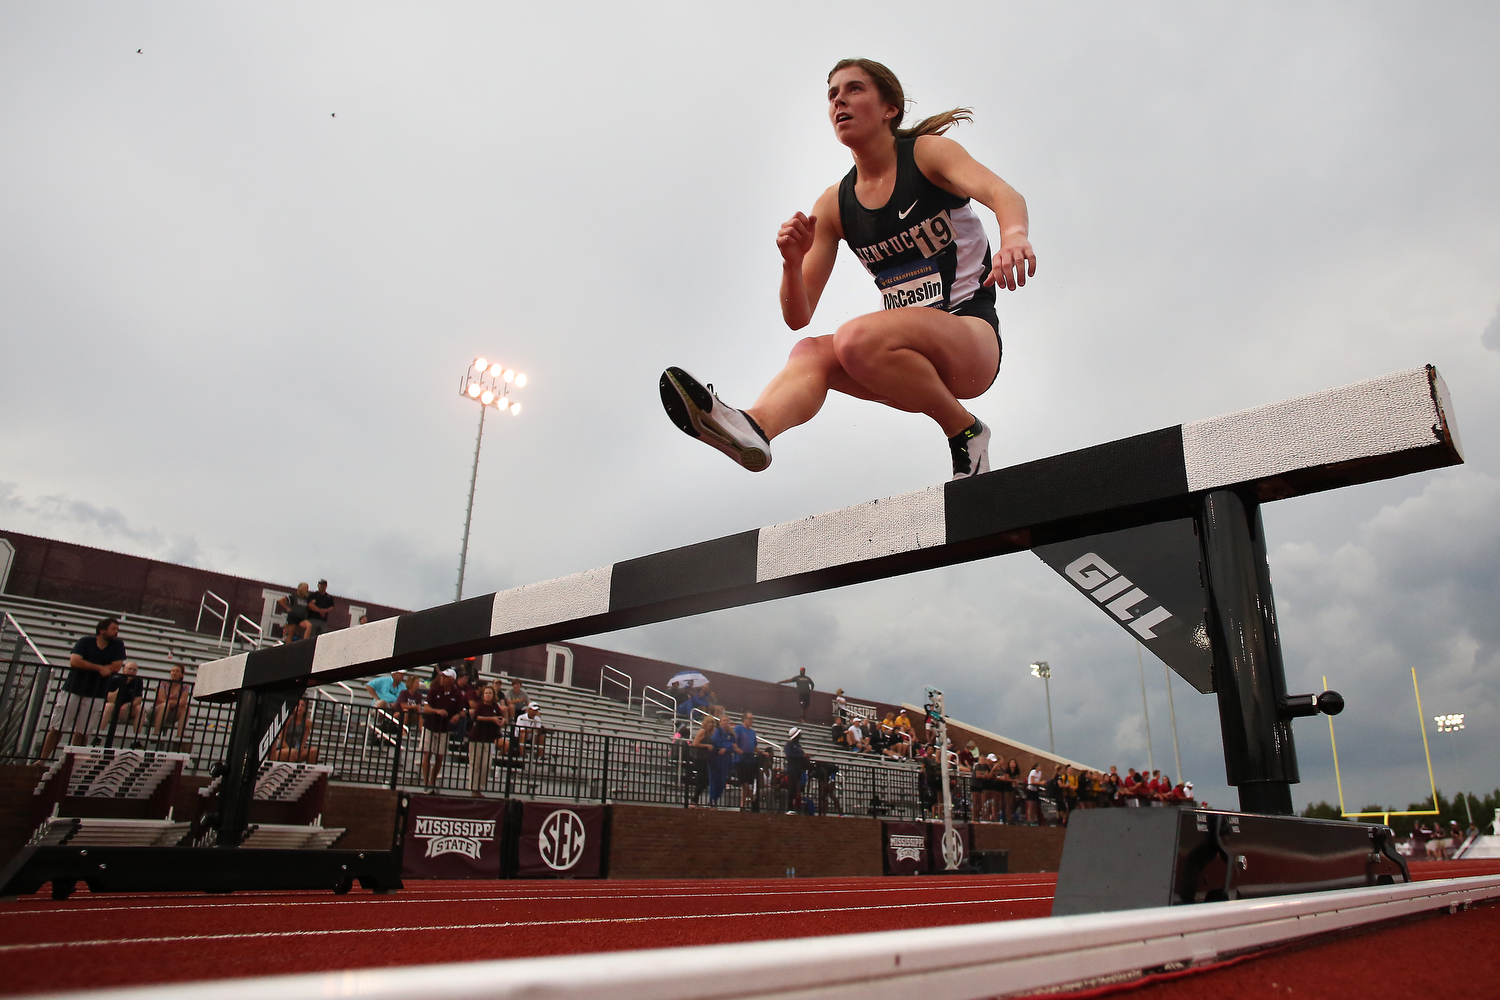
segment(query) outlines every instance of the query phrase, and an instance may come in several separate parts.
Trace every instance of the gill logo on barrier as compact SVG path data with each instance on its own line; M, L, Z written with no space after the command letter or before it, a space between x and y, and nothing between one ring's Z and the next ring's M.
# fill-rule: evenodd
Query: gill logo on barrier
M921 861L925 846L925 837L920 836L891 834L889 838L889 845L895 852L897 861L909 860L914 861Z
M1153 628L1171 618L1172 614L1160 605L1137 616L1132 609L1151 600L1149 596L1095 553L1088 552L1069 563L1064 570L1064 576L1102 605L1129 628L1143 639L1157 638Z
M548 815L542 823L538 838L540 855L544 863L552 869L561 871L572 867L581 860L586 839L585 827L578 815L571 810L559 809Z
M495 820L481 820L436 816L417 816L413 836L427 840L426 858L452 853L462 854L474 860L479 860L484 842L494 840L496 825Z
M258 747L257 763L268 758L271 748L290 715L291 711L291 706L289 702L284 702L262 735Z

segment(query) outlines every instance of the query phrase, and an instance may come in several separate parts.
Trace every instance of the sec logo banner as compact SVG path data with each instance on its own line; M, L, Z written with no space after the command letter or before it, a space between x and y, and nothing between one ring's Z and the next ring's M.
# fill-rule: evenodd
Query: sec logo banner
M562 871L571 868L583 857L587 838L585 827L581 819L572 810L560 809L553 812L544 819L538 837L539 854L544 863L554 870Z

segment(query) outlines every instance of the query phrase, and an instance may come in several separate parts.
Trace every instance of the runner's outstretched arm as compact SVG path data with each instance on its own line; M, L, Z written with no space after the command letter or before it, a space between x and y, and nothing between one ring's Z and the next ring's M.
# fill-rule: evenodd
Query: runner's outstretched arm
M973 198L994 212L1000 233L1001 249L994 254L991 274L985 283L1013 290L1025 285L1026 279L1036 273L1036 257L1029 241L1029 219L1025 200L1013 187L976 160L957 142L942 136L921 136L914 145L914 155L917 166L932 182L956 195Z
M829 188L817 199L811 217L798 212L780 228L776 242L783 258L783 272L780 291L780 301L784 320L791 330L801 330L810 322L835 263L839 238L837 190L835 186Z

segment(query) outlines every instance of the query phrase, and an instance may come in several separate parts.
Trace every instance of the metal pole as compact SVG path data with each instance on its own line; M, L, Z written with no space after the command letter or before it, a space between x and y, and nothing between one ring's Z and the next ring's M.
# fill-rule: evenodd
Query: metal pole
M456 590L455 602L461 601L466 564L466 560L475 491L477 480L477 472L486 407L481 404L475 452L471 476L471 481L466 512Z
M1042 679L1044 679L1044 689L1046 696L1047 713L1049 734L1049 752L1055 755L1055 746L1052 715L1050 703L1050 673Z
M1169 712L1171 724L1175 766L1177 779L1180 784L1184 779L1180 755L1177 726L1175 716L1175 707L1172 692L1172 679L1170 670L1164 663L1164 671L1169 702Z
M1138 669L1140 674L1141 688L1148 754L1148 770L1155 770L1154 763L1154 756L1150 726L1142 655L1140 643L1136 642L1138 661Z

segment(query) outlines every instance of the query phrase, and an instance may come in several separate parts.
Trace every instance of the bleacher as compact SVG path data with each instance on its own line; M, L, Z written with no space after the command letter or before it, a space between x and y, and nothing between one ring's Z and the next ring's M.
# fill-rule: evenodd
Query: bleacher
M191 676L199 664L228 655L227 645L216 636L181 629L168 619L113 611L0 593L0 612L8 612L25 631L48 661L55 665L66 665L72 648L80 638L93 635L95 626L102 618L111 616L120 620L120 634L130 658L138 663L141 677L167 678L173 665L183 665Z
M192 681L199 664L226 655L227 645L216 635L185 630L166 619L0 593L0 610L10 613L52 665L62 667L78 638L91 635L98 620L109 615L120 620L121 637L143 680L165 680L174 664L184 666L186 679ZM308 689L314 705L311 744L323 750L319 763L327 767L333 781L384 783L389 773L380 769L375 751L391 739L371 727L371 696L361 683L354 681ZM673 739L674 719L660 707L648 701L644 707L637 691L628 702L585 689L522 677L527 694L542 706L541 717L549 729L661 743ZM222 755L228 732L229 706L194 704L181 748L189 755L188 773L201 772ZM855 753L832 742L827 719L803 724L802 744L813 760L873 767L883 772L911 772L916 764ZM778 760L794 719L757 715L755 725L763 748ZM399 783L416 786L411 758L416 756L409 747ZM533 779L560 766L543 760L527 766ZM599 789L579 787L574 794L593 797ZM738 721L741 709L730 703L731 721ZM461 763L463 747L459 746L449 764ZM500 677L508 688L509 676L483 675L484 682ZM449 766L449 785L456 779L456 769ZM661 763L641 765L661 769Z

